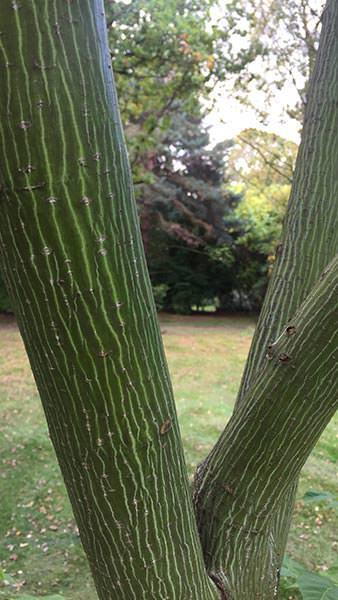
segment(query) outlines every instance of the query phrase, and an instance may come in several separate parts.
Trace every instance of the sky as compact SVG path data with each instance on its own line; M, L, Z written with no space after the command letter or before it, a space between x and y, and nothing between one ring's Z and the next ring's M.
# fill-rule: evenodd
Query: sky
M214 105L208 114L205 120L205 124L209 127L210 140L213 145L224 140L231 139L240 133L243 129L250 128L255 128L276 133L281 136L297 143L300 141L299 129L299 125L295 120L285 117L283 122L278 108L283 100L285 104L285 95L286 93L291 101L295 92L291 86L283 91L280 98L276 97L275 109L274 106L269 107L270 117L268 122L264 127L259 120L255 111L237 101L229 96L225 86L220 84L214 93ZM256 103L262 100L257 97Z
M269 118L267 123L263 126L255 111L235 100L233 96L230 96L224 83L219 83L214 91L214 104L205 121L206 125L210 127L209 132L212 144L229 139L231 139L246 128L256 128L275 133L296 143L300 142L299 123L286 115L286 111L280 109L286 105L294 106L299 99L296 89L292 83L292 79L299 81L300 74L292 72L290 81L285 83L283 89L275 93L275 101L268 105ZM315 28L324 0L308 0L308 10L314 9L314 15L309 17L310 29ZM211 24L217 24L222 17L224 4L228 0L221 0L211 10ZM264 95L257 91L251 93L250 101L255 106L264 109ZM258 60L258 67L263 71L267 82L273 74L269 72L268 64ZM285 30L278 30L282 41L287 46L289 42L290 31L288 26ZM239 47L246 43L245 39L238 37ZM236 41L233 46L236 48Z

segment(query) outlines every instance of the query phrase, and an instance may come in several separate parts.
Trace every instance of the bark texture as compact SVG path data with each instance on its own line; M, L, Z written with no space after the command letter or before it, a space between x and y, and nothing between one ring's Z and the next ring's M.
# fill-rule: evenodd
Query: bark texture
M245 460L235 476L232 471L235 457L240 453L239 448L247 448L247 437L252 452L256 444L261 449L261 436L274 435L277 443L276 426L284 435L287 421L289 438L286 443L296 447L299 428L303 428L303 435L309 434L308 442L304 440L302 461L315 442L314 429L319 434L337 407L337 391L333 373L328 370L327 375L312 382L314 398L321 398L319 405L304 405L304 417L298 411L297 389L285 396L268 375L267 361L268 347L283 337L283 330L306 305L306 300L326 266L337 255L338 249L338 70L338 2L329 0L323 15L323 28L316 65L310 85L301 144L297 160L293 186L284 228L283 238L278 246L276 262L247 363L233 418L218 444L198 473L196 479L196 503L206 562L210 564L225 588L237 600L250 600L254 597L270 600L276 592L280 569L290 523L298 477L299 462L292 459L285 445L285 452L280 449L279 476L266 507L265 533L258 536L246 525L247 517L241 512L233 525L227 509L231 495L225 500L220 498L222 486L232 490L244 466ZM297 365L294 361L278 364L283 389L295 375L298 370L300 390L304 388L302 378L307 372L314 337L310 334ZM248 472L246 467L243 476L252 492L250 504L256 507L257 499L266 488L265 476L269 478L265 467L261 470ZM268 386L266 392L271 401L270 407L251 393L258 386ZM207 541L204 532L204 509L209 513L209 533ZM322 361L329 357L329 349L324 344L320 351ZM255 415L262 420L253 428L247 415ZM221 513L230 525L229 534L220 523ZM276 455L264 456L272 470ZM217 507L214 525L210 526L216 506L220 507L224 502L224 512ZM331 308L337 313L336 297L331 296ZM333 319L327 342L337 326ZM297 466L296 470L289 469L289 460ZM318 326L328 327L318 316ZM247 541L241 544L237 541L247 535ZM234 497L233 515L237 501ZM262 463L257 455L258 465Z
M256 597L270 599L277 595L278 583L278 571L282 559L274 531L275 516L288 495L289 488L295 482L304 463L323 430L338 408L338 330L337 325L338 303L338 257L326 269L318 283L275 343L268 348L263 369L244 401L234 414L218 442L197 474L197 492L195 500L200 534L208 571L221 581L226 592L237 600L248 600Z
M297 158L292 189L283 229L283 237L276 250L276 259L268 291L259 320L245 370L237 403L242 401L265 360L266 347L276 339L284 326L295 314L316 283L322 272L338 252L338 108L337 104L338 92L338 73L337 69L338 57L338 3L334 0L329 0L323 14L321 39L314 71L309 87L308 102L305 112L301 143Z
M0 67L1 262L44 407L54 445L100 597L104 600L128 599L211 600L220 596L205 570L192 505L174 403L143 254L129 170L113 84L102 0L26 0L22 2L1 1Z

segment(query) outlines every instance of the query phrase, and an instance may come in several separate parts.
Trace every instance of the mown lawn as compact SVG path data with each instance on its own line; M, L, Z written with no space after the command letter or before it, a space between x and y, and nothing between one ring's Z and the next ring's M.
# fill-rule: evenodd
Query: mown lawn
M0 583L0 598L4 600L18 599L26 594L41 596L49 594L62 594L66 600L93 600L97 598L93 588L80 544L77 530L47 433L45 422L22 342L13 319L0 316L0 569L5 575L5 582ZM254 328L254 320L246 316L212 317L175 317L163 315L161 319L161 327L175 391L190 475L216 440L230 414ZM289 543L288 554L312 570L325 571L338 562L338 534L337 511L324 502L305 504L302 498L307 490L330 491L338 497L338 417L328 427L303 470ZM294 597L289 592L285 597Z

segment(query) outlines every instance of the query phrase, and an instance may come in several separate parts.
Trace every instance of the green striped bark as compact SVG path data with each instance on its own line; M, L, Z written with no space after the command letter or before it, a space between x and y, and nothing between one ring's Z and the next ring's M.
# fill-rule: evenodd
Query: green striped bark
M337 407L337 394L333 373L322 374L307 397L313 412L304 406L304 416L299 412L296 388L285 395L282 381L282 396L278 387L267 390L267 397L271 398L271 406L256 398L252 391L253 386L267 385L267 360L268 346L274 343L305 300L327 264L338 254L338 109L337 105L338 89L337 63L338 59L338 4L333 0L329 0L323 16L323 26L319 52L309 91L309 98L290 200L284 228L283 238L277 249L276 263L250 352L232 421L216 447L196 477L196 499L206 561L222 582L225 588L232 591L236 600L251 600L255 593L262 599L270 600L274 595L291 518L300 465L291 455L296 455L296 436L301 426L309 435L304 436L302 462L306 459L315 441ZM219 497L219 481L223 487L233 489L232 476L237 481L239 474L230 476L233 466L233 460L249 435L252 452L254 447L261 448L261 437L265 429L277 436L276 428L285 433L285 423L289 426L290 446L280 450L279 475L266 506L266 522L259 534L244 525L241 530L242 516L235 518L235 525L230 514L227 518L230 533L226 532L226 526L217 527L223 501ZM318 324L313 320L313 332L308 339L308 346L302 345L304 362L279 365L279 370L286 379L285 386L293 380L298 368L300 389L304 389L302 378L306 372L318 326L326 327L325 315L318 316ZM243 482L250 487L255 498L260 495L269 475L245 471ZM210 534L210 524L206 540L203 521L211 506L215 515L214 534ZM247 419L258 411L261 416L255 433ZM330 360L329 341L325 349L325 338L320 353L321 361ZM275 464L268 451L265 457L271 470ZM328 310L334 306L335 299L332 295ZM230 500L229 496L224 502L225 511ZM236 431L241 431L240 440L236 439ZM316 405L316 398L321 398L321 405ZM289 462L296 467L296 471L289 468ZM251 503L256 512L256 498ZM239 422L242 418L244 426L240 429ZM336 325L331 321L332 333ZM295 336L294 343L299 343Z
M205 570L193 512L176 413L142 249L129 169L112 80L102 0L27 0L23 2L1 1L0 54L1 262L44 407L53 442L100 597L104 600L126 599L211 600L220 596Z
M276 263L250 351L237 402L241 403L263 365L266 347L278 337L284 325L295 313L310 291L324 268L338 252L338 181L337 177L338 165L338 114L336 101L338 94L338 79L337 75L338 45L337 33L338 21L338 9L337 2L328 0L323 16L322 35L315 68L310 85L302 135L302 140L297 160L292 191L281 242L278 246ZM285 500L276 513L272 534L276 541L277 553L280 558L284 552L291 519L297 485L297 481L290 486Z
M283 230L283 237L276 250L276 261L267 294L257 327L242 381L238 402L241 402L264 362L267 346L277 338L283 326L295 313L315 284L323 270L338 252L338 120L337 98L338 94L338 75L337 71L338 51L338 4L333 0L329 0L323 15L323 27L315 69L309 87L308 104L306 108L301 143L297 159L292 190Z
M278 581L277 574L280 558L276 553L276 541L271 534L275 514L287 495L290 484L297 480L300 470L321 433L338 408L338 363L337 359L338 337L337 319L338 309L338 256L327 268L318 283L275 343L269 347L262 372L250 389L245 400L235 412L224 432L197 476L200 480L195 501L199 523L199 528L208 571L221 579L237 600L253 599L259 593L260 598L274 598Z
M248 388L257 375L264 360L265 347L278 337L283 326L294 314L309 292L324 268L338 252L338 182L337 178L338 160L338 115L336 101L338 93L338 82L336 65L338 58L338 43L337 36L338 10L337 3L329 0L323 15L322 36L314 72L310 86L308 102L306 109L301 143L295 171L295 184L292 190L281 243L277 249L277 260L268 292L255 334L237 402L241 402ZM284 552L291 519L297 485L297 480L289 489L285 500L276 513L272 534L276 542L278 556L282 556Z

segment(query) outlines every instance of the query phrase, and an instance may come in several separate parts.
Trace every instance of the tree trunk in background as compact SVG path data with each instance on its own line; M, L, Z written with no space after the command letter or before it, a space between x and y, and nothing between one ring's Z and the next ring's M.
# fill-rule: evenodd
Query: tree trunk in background
M212 599L219 596L204 567L190 495L173 397L143 253L129 169L113 85L102 1L27 0L19 4L1 0L1 66L1 233L2 265L48 421L49 428L99 594L100 599Z
M130 177L111 74L102 0L27 0L21 3L2 0L0 50L1 263L45 410L49 427L100 599L209 600L221 598L270 600L276 595L278 575L298 472L335 409L337 396L335 319L337 292L337 261L332 260L337 249L337 129L338 109L337 48L338 4L330 0L325 14L321 49L314 77L284 239L252 349L239 401L225 432L197 474L195 484L196 520L190 495L176 413L144 259ZM323 278L319 275L331 260ZM278 338L267 353L267 345Z

